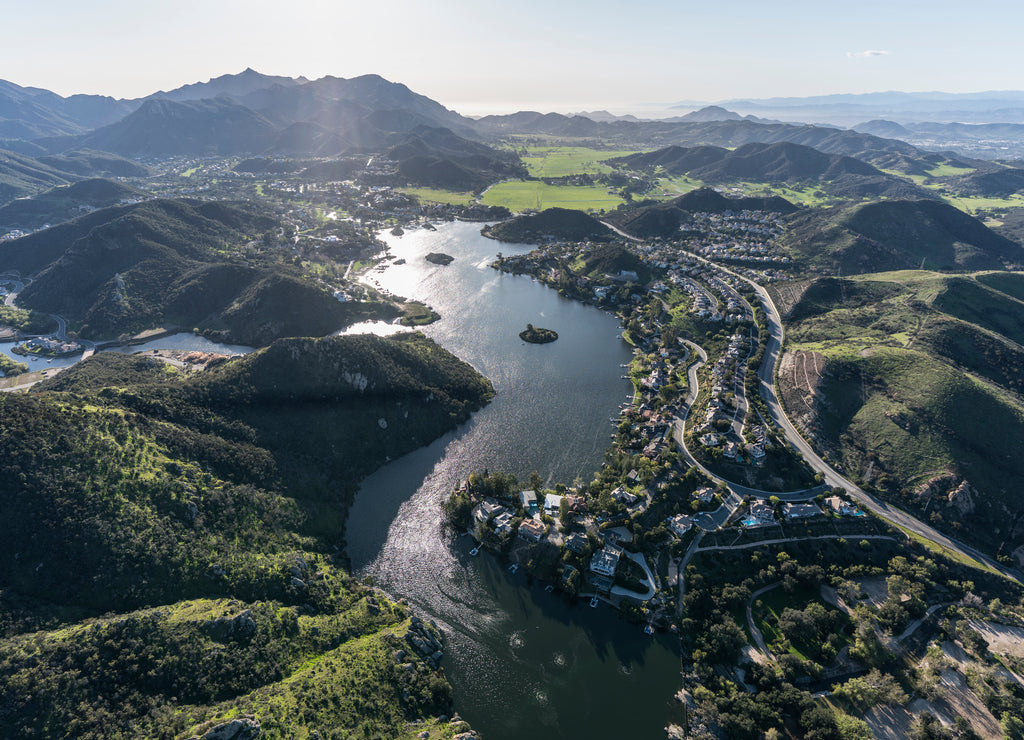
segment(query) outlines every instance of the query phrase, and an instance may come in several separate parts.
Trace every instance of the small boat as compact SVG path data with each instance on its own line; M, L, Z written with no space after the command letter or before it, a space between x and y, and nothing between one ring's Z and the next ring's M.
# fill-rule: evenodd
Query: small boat
M644 628L644 630L645 634L649 635L653 635L655 632L655 630L651 624L647 624Z
M599 605L599 600L597 596L593 596L590 601L590 606L591 608L595 608Z
M554 588L554 586L549 584L545 586L545 592L549 592L547 593L553 592Z
M513 563L509 566L508 570L512 573L516 573L518 569L518 564Z
M479 553L480 549L479 547L475 547L470 551L470 555L473 556L477 556Z

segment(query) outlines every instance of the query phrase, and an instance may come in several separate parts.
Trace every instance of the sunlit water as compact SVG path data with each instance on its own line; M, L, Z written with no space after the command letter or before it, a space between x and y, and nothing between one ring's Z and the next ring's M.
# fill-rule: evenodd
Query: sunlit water
M440 502L474 469L505 470L525 479L534 468L551 484L589 478L599 466L613 427L608 422L631 389L620 368L631 356L614 316L560 297L556 292L526 277L505 275L489 267L498 251L514 255L528 250L480 237L478 224L456 223L439 226L437 231L413 230L400 237L385 235L394 257L407 262L370 275L386 290L427 303L444 317L423 331L492 380L497 397L459 430L382 468L364 482L348 520L347 543L353 567L395 595L407 597L420 612L438 621L449 639L444 666L455 689L457 710L487 738L661 737L671 715L670 700L679 683L679 663L671 638L647 638L638 627L621 622L606 606L591 610L585 601L574 604L507 570L490 555L468 556L472 543L443 529ZM517 338L527 323L556 330L560 338L552 344L531 345ZM438 266L423 260L428 252L444 252L456 258L449 266Z
M214 342L199 335L184 332L159 338L140 344L113 348L106 350L122 353L134 353L150 351L157 349L166 349L209 352L225 354L245 354L252 351L252 347ZM74 365L82 359L82 352L64 357L48 358L31 355L25 356L14 353L10 350L22 342L2 342L0 346L0 352L19 362L27 364L29 371L44 370L48 368L60 368Z

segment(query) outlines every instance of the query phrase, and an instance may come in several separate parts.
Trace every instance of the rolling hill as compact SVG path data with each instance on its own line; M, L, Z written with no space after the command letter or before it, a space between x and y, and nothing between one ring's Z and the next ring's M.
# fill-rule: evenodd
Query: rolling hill
M794 257L811 269L825 273L846 275L886 270L910 269L924 267L942 270L1000 269L1006 266L1024 264L1024 252L1020 245L992 231L977 219L953 207L939 201L881 201L836 209L805 211L794 216L780 242Z
M828 154L808 146L786 142L768 144L752 143L742 145L733 150L710 146L691 147L670 146L659 150L609 160L608 165L672 176L685 175L709 183L719 183L743 181L818 186L835 197L856 198L867 196L937 198L936 194L909 181L883 172L871 165L853 157L841 154Z
M275 221L242 204L156 199L132 205L106 208L0 246L0 269L18 271L35 279L24 289L19 300L24 306L61 314L86 336L102 339L166 324L193 327L222 339L262 346L281 336L323 335L371 315L392 318L398 313L390 305L371 303L340 303L288 264L273 261L259 266L246 265L231 249L277 225Z
M386 339L369 336L282 340L267 349L190 375L152 358L99 353L31 393L0 396L0 513L11 530L0 542L0 556L9 564L0 575L0 734L6 737L70 735L81 738L167 737L313 734L316 730L412 739L418 732L443 725L436 716L451 713L451 690L438 666L408 635L439 645L435 631L410 617L409 610L351 578L342 567L342 527L357 481L374 468L451 430L492 397L491 385L474 370L419 334Z
M712 213L721 213L725 211L759 210L787 214L795 212L797 207L779 196L729 198L708 187L703 187L662 203L647 201L632 205L624 205L606 215L606 220L628 234L640 238L670 238L678 233L680 225L689 213L705 212Z
M31 197L19 199L0 207L0 227L34 229L46 224L63 222L89 211L116 205L126 200L149 198L147 194L135 188L109 180L99 178L79 181L73 184L52 189Z
M78 178L58 170L32 157L5 150L0 150L0 204L40 192L59 185L64 185Z
M1017 492L1024 479L1024 465L1015 451L1024 441L1024 362L1024 274L998 272L959 276L917 271L862 275L854 279L819 278L812 281L786 316L786 353L778 376L787 411L821 447L839 460L847 474L930 519L934 524L987 550L1009 552L1024 541L1024 510Z
M486 236L502 241L514 243L543 243L550 237L575 241L593 240L598 241L606 240L614 236L613 232L606 226L590 215L574 209L550 208L535 214L521 215L486 228L481 232Z

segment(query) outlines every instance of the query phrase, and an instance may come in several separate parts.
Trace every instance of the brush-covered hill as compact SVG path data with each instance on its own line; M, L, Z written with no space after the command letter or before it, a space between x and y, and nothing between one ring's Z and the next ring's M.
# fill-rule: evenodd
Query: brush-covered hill
M793 256L811 269L833 274L840 272L845 275L887 270L926 268L944 270L1000 269L1007 266L1024 264L1024 252L1020 245L994 232L977 219L945 203L934 201L881 201L836 209L804 211L794 216L780 242Z
M81 138L76 146L106 151L129 157L187 155L227 155L264 151L271 143L276 133L274 125L264 117L227 97L183 102L161 99L149 100L122 120L97 130Z
M397 162L398 176L403 183L458 190L475 190L499 179L525 176L527 172L516 155L509 152L501 152L487 145L461 137L448 129L420 126L400 138L386 153L386 157Z
M0 207L0 227L14 227L34 229L46 224L63 222L89 211L116 205L124 201L150 197L136 188L107 179L95 178L52 189L31 197L19 199Z
M380 303L341 303L282 259L252 265L237 254L240 247L278 225L276 221L246 204L157 199L136 204L102 209L57 226L0 245L0 268L35 277L18 298L24 306L63 315L85 336L104 339L168 324L200 329L209 335L246 344L263 345L281 336L326 334L370 315L395 316L395 309Z
M610 239L615 235L607 226L588 214L574 209L550 208L535 214L524 214L483 229L483 235L502 241L513 243L542 243L551 238L579 241L589 240L600 241Z
M72 736L80 738L190 737L233 721L235 732L280 736L313 733L411 738L426 727L434 736L447 738L459 728L435 719L450 712L450 688L436 664L422 657L406 637L411 629L422 639L432 631L411 622L408 610L351 579L344 569L343 527L350 498L363 474L449 430L490 399L491 387L474 370L419 334L392 338L358 337L283 340L262 351L198 373L184 374L154 358L101 353L66 371L30 394L1 394L0 407L0 511L10 531L0 542L0 556L7 565L0 574L0 736Z
M808 146L789 142L763 143L743 144L733 150L713 146L685 147L671 146L651 152L635 154L609 160L612 166L672 176L684 175L709 183L746 182L819 186L826 192L836 198L859 199L867 196L886 197L916 197L934 199L936 195L910 181L885 173L868 163L847 155L835 153L828 154Z
M0 204L9 202L17 198L28 196L60 185L64 185L78 178L44 163L36 158L6 150L0 150Z
M957 192L990 197L1004 197L1024 191L1024 169L1017 167L1004 167L1004 168L984 170L957 178L953 178L949 185Z
M132 160L107 152L84 149L57 155L46 155L38 157L39 161L60 171L87 178L106 177L146 177L152 174L149 168Z
M935 525L988 551L1008 553L1024 542L1024 506L1017 492L1024 483L1024 463L1016 453L1024 439L1024 274L1000 272L956 276L920 271L862 275L852 279L820 278L811 281L786 316L786 350L778 376L788 413L821 448L840 461L846 473L906 507L928 516Z
M678 233L680 225L691 213L721 213L728 211L756 210L786 214L794 213L797 209L795 205L780 196L729 198L709 187L703 187L662 203L648 201L624 205L606 215L607 221L623 231L638 238L671 238Z

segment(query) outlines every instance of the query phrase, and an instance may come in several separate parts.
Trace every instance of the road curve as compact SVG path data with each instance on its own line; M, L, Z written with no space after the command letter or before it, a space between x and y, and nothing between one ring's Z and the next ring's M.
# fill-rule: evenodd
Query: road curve
M762 397L767 404L773 421L781 428L785 437L804 458L811 468L822 475L826 486L843 488L864 508L891 523L992 568L1018 583L1022 582L1021 574L1003 565L969 545L947 536L903 510L881 500L864 490L841 474L819 456L809 442L799 433L786 414L775 391L774 378L784 339L784 331L780 315L767 290L752 280L732 270L710 262L701 256L684 250L685 254L741 279L753 287L761 301L770 328L764 361L758 372ZM785 495L776 494L785 500Z

